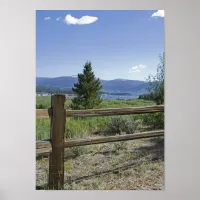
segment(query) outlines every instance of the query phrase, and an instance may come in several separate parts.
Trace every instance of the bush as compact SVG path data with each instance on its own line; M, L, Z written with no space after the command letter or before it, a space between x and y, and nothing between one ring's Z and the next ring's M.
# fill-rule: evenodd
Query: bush
M108 135L112 135L121 134L124 132L127 134L130 134L135 132L137 126L137 122L134 119L126 117L116 116L118 117L112 117L110 121L107 123L106 128L106 132Z
M164 130L164 113L154 113L150 114L147 114L142 117L143 125L148 127L146 128L149 130Z
M41 103L40 104L36 104L36 109L45 109L47 107Z

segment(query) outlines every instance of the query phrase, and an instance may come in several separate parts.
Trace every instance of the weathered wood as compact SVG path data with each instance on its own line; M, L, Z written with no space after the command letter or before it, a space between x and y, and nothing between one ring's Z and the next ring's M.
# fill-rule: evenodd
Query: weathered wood
M49 118L48 111L48 109L36 109L36 118Z
M50 154L49 163L49 189L58 190L59 190L63 189L64 185L64 136L65 130L66 116L64 107L65 97L64 95L53 95L51 98L51 113L49 113L51 119L50 136L52 147L52 153Z
M96 138L85 139L69 140L65 141L64 146L65 148L70 147L81 146L88 145L105 143L112 142L122 141L140 139L152 137L164 136L164 131L162 130L160 131L153 131L137 133L125 135L108 136ZM52 151L51 145L50 145L49 141L43 141L42 144L40 142L36 142L37 150L37 154L44 154L44 155Z
M69 117L90 117L107 116L120 115L139 114L151 113L160 112L164 112L164 105L160 105L158 106L137 107L121 108L116 108L98 109L79 110L66 110L66 116ZM48 110L41 109L37 109L36 112L36 117L39 118L43 118L48 117Z
M69 117L89 117L106 116L121 115L138 114L150 113L159 112L163 112L164 110L164 106L151 106L147 107L137 107L121 108L117 108L99 109L79 110L66 110L66 116Z
M52 152L52 147L50 141L51 140L43 140L39 141L36 141L36 155L38 154L45 153L43 154L48 153Z
M161 131L152 131L139 133L123 135L111 136L95 138L87 139L71 140L65 141L65 145L64 143L65 148L69 147L73 147L80 146L89 145L105 143L121 141L133 140L138 139L154 137L160 136L164 136L164 132L163 130Z

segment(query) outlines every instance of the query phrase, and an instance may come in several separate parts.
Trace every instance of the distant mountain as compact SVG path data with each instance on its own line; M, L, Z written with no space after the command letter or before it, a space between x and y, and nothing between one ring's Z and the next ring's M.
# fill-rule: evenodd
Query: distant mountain
M79 80L75 77L65 76L65 77L49 78L40 77L36 77L36 85L38 86L55 87L63 89L71 89L73 87L74 83L75 83Z
M148 82L135 80L117 79L113 79L115 80L100 80L103 86L102 91L108 93L129 93L135 95L133 96L138 96L141 94L147 93L146 87L147 89L148 85ZM58 88L66 90L71 90L71 89L78 80L77 77L65 76L61 77L53 78L37 77L36 80L36 86L42 86L49 87Z

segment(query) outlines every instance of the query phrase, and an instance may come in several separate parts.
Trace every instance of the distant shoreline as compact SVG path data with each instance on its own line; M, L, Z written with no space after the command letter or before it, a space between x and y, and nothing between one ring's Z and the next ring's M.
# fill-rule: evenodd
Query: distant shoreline
M132 94L128 93L118 93L120 92L116 93L111 92L113 93L105 92L100 92L100 95L110 95L125 96L134 96ZM45 92L36 92L36 96L37 94L39 97L40 93L42 95L50 95L54 93L57 93L55 92L47 92L43 91ZM60 92L59 90L59 93L66 94L64 95L76 96L74 93L70 92L71 93L65 92Z

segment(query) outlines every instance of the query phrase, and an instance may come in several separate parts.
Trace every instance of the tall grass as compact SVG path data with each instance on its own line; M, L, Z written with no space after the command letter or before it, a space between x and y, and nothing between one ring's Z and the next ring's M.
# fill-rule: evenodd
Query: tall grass
M36 119L36 140L38 140L49 139L50 137L50 120L45 118L40 118L42 119Z
M100 108L118 108L129 107L133 107L148 106L155 105L155 103L151 101L140 99L128 99L126 100L118 99L116 100L103 100L99 106L97 107ZM50 107L51 105L51 97L49 96L37 96L36 99L36 108L38 109L42 109L39 107L43 107L41 108L46 109ZM65 107L66 109L70 109L69 105L71 104L71 98L67 98L66 102L65 103Z
M80 138L87 137L91 136L91 133L98 131L104 131L112 118L108 116L106 117L101 117L79 118L67 118L66 127L66 137L69 138ZM117 108L130 107L134 107L147 106L154 105L154 103L150 101L137 99L123 100L119 99L121 100L103 100L99 107L100 108ZM37 119L36 122L36 138L37 140L48 139L50 136L50 120L48 119ZM37 109L40 105L43 109L46 109L50 107L50 103L51 99L50 97L38 97L36 98L37 102L36 107ZM130 116L125 116L127 117L135 120L142 119L142 115L128 115ZM65 103L65 108L68 109L71 102L71 99L67 99Z
M94 117L90 118L82 118L78 119L68 118L66 122L66 126L65 128L66 132L65 134L66 138L71 138L69 139L77 138L81 138L89 136L96 131L100 130L104 130L105 127L107 123L110 119L110 117ZM40 140L47 139L50 137L50 119L44 119L46 118L42 119L37 119L36 122L36 140Z

